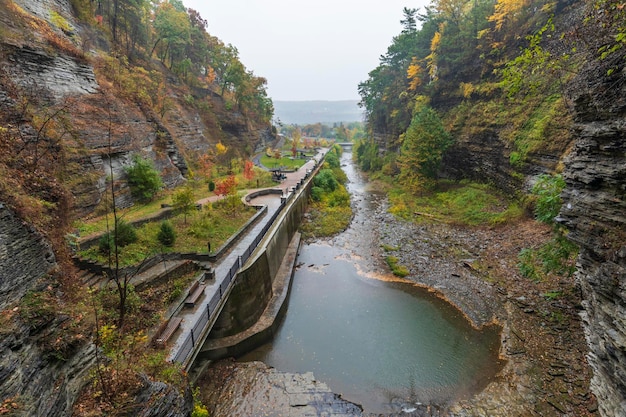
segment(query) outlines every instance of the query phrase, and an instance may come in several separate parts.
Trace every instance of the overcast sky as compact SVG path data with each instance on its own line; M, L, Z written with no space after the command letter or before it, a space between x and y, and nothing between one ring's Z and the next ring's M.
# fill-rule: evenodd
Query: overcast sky
M423 12L423 6L429 4L430 0L311 0L307 1L289 0L182 0L186 7L197 10L208 23L207 32L238 49L241 61L248 69L268 80L268 93L273 100L346 100L359 99L357 89L358 83L367 79L367 74L378 65L380 55L385 53L393 37L400 33L403 7L418 8Z

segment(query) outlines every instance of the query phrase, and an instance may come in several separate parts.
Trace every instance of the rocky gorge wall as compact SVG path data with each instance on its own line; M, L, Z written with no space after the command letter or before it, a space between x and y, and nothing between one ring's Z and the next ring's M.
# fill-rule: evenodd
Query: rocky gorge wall
M15 404L0 413L10 412L14 416L68 416L73 415L76 402L83 388L92 381L90 373L96 362L96 349L87 336L75 330L76 322L72 317L39 303L40 298L52 297L55 290L53 275L61 273L50 244L31 226L21 220L1 202L0 204L0 405ZM190 390L181 394L173 386L143 378L143 386L134 402L137 406L137 415L157 417L189 416L194 403Z
M557 221L569 228L568 238L580 246L575 279L581 291L584 309L581 313L585 334L589 348L588 361L593 370L591 389L597 398L599 411L604 417L626 415L626 72L623 68L624 53L603 61L592 55L598 50L591 47L583 65L567 86L565 94L573 120L570 129L570 139L547 144L543 150L530 155L519 175L509 162L511 145L501 138L497 129L489 128L477 129L474 134L458 138L457 142L446 154L443 161L443 175L454 179L469 178L481 181L489 180L508 193L516 194L533 183L533 178L542 173L553 173L562 168L566 186L561 197L564 202ZM622 68L608 76L608 68Z
M32 227L21 220L4 204L0 203L0 311L0 400L13 400L20 409L13 414L19 416L61 416L70 415L73 404L86 380L86 375L94 360L94 346L78 339L71 340L59 350L56 344L60 335L71 322L67 316L37 308L36 300L25 305L18 302L28 293L46 292L49 282L44 278L56 272L56 260L50 244Z
M590 350L588 358L594 374L590 385L598 400L599 410L603 416L626 415L626 73L623 69L612 76L607 76L606 68L590 60L581 71L570 87L570 93L575 106L575 145L567 160L564 174L567 184L563 194L564 202L558 220L569 228L569 238L580 246L576 277L582 289L584 309L583 316L586 336Z
M9 209L2 203L0 203L0 310L3 310L23 297L25 293L32 289L39 279L43 277L53 269L56 263L55 256L49 243L29 225L21 220Z
M165 93L170 101L166 112L158 114L150 107L128 97L107 75L116 70L105 54L110 47L105 37L75 20L70 0L15 0L15 10L0 8L0 24L7 28L7 35L0 37L0 66L21 94L46 100L47 108L63 108L71 125L63 135L66 147L72 149L65 167L72 182L70 187L74 197L74 208L78 217L90 214L106 205L107 178L112 178L119 207L130 207L135 203L125 179L125 168L131 164L134 155L139 155L153 162L168 189L184 183L188 170L187 161L210 151L216 143L223 142L236 157L239 149L252 152L259 147L264 148L276 138L266 125L259 125L240 113L229 110L223 98L207 89L189 88L162 68ZM15 12L27 19L29 14L50 24L51 28L55 28L53 20L61 16L71 29L71 33L59 30L54 31L54 36L65 41L74 51L58 50L51 47L46 37L35 32L27 37L22 33L29 29L21 19L15 19ZM193 104L202 102L202 106Z

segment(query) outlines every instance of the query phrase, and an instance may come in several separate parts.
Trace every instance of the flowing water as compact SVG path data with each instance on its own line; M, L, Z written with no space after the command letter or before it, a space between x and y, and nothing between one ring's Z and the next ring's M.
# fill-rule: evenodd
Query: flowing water
M474 330L458 311L426 291L411 284L392 279L385 267L376 262L377 244L371 231L371 221L375 221L375 211L381 196L365 191L366 184L354 168L347 153L342 160L350 181L349 188L354 201L355 217L350 228L329 242L303 245L298 257L299 266L295 273L287 313L273 342L250 353L239 360L260 360L284 372L313 372L317 380L325 382L345 399L362 405L367 413L383 413L408 408L417 403L442 405L475 393L486 386L501 366L497 356L499 341L498 329Z

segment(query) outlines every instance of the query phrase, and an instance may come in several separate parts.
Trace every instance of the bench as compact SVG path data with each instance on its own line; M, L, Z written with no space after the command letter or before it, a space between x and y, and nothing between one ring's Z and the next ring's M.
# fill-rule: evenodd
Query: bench
M204 293L205 285L200 283L199 281L195 281L193 285L189 289L188 295L185 299L184 304L185 307L194 307L199 298Z
M155 345L160 348L165 348L169 340L179 327L183 319L180 317L172 317L161 325L154 340Z

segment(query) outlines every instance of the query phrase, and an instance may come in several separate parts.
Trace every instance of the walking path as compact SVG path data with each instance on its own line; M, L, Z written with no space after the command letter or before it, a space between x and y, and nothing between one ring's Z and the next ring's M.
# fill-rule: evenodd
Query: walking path
M244 234L237 241L226 254L220 257L218 261L204 265L208 269L213 267L215 279L203 282L206 286L203 295L193 308L179 307L172 317L182 318L180 328L172 337L168 345L170 349L168 359L182 363L186 368L190 363L197 346L202 344L217 315L214 311L222 309L224 293L228 291L233 272L241 267L240 259L255 241L268 223L274 219L274 213L281 208L281 194L269 194L253 198L249 203L255 205L266 205L268 209L267 213L262 217ZM294 192L294 188L316 165L327 151L324 149L295 172L286 173L286 179L277 187L272 188L282 190L282 197L287 197ZM250 190L249 195L260 190ZM211 198L199 201L209 202ZM216 298L220 303L215 303Z

